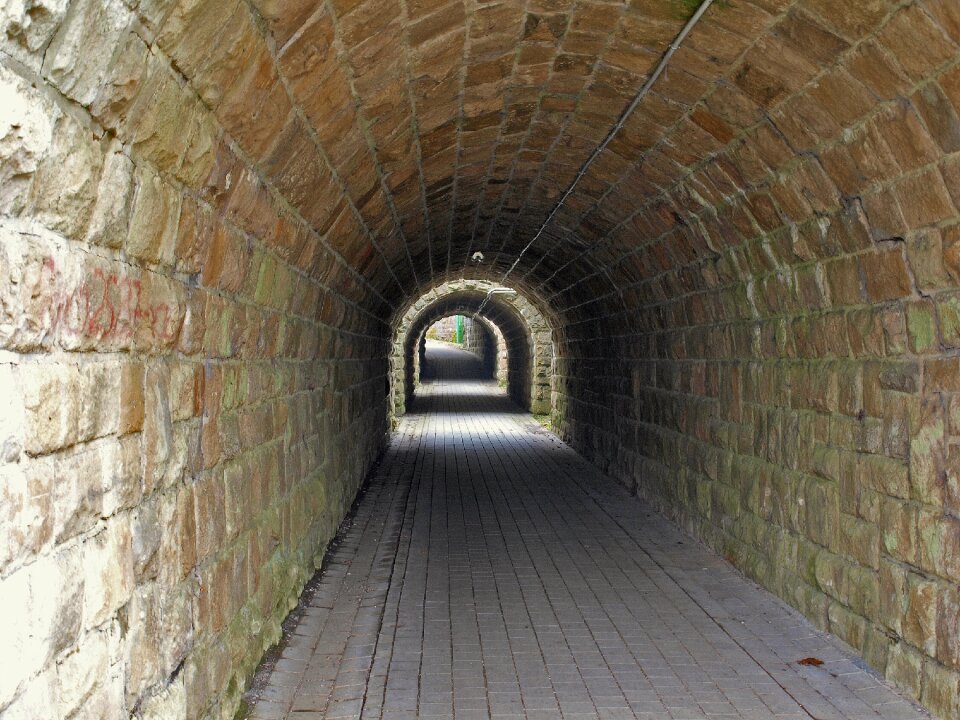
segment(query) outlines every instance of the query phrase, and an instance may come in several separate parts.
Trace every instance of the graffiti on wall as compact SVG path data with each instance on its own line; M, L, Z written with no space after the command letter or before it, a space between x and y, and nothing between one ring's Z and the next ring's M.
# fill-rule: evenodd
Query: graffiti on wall
M89 272L81 283L71 289L64 288L59 281L56 264L53 258L47 256L42 263L40 285L43 290L43 302L38 316L44 326L66 338L108 340L122 344L133 339L137 333L148 329L157 340L170 343L177 338L182 320L182 309L177 303L151 302L145 298L143 283L140 279L97 268Z

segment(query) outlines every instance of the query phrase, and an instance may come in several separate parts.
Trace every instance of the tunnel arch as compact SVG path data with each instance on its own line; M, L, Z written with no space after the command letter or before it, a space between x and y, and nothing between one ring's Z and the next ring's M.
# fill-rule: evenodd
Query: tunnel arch
M960 634L946 610L960 605L960 414L960 12L956 0L728 0L714 4L682 45L673 47L689 2L561 3L530 13L523 4L170 0L37 0L0 9L0 385L10 411L0 418L0 474L15 500L0 563L0 582L23 589L50 567L81 577L76 546L119 573L99 608L22 664L0 691L0 709L24 712L68 651L96 649L106 622L120 622L158 647L136 654L111 646L109 663L125 677L94 691L167 718L167 685L198 700L207 716L235 709L250 664L279 634L279 625L383 447L392 398L394 318L442 280L507 278L551 319L555 350L551 405L562 434L589 459L702 538L759 582L856 647L873 665L944 716L960 714ZM583 165L648 80L658 55L675 48L672 64L588 169ZM54 509L47 502L54 467L87 484ZM94 477L92 455L113 458L108 481ZM55 600L66 607L80 592L68 585ZM196 619L183 610L191 597L203 597ZM231 600L215 608L200 588ZM229 515L244 502L264 510Z
M473 316L474 321L489 326L491 338L495 341L499 335L506 361L504 381L508 394L521 406L527 408L530 402L531 377L535 371L532 354L530 349L533 342L529 332L523 325L503 316L497 307L491 307L485 317ZM424 377L425 343L427 329L439 320L457 315L468 315L476 310L483 301L476 296L458 295L450 298L451 302L439 301L414 320L405 336L403 357L405 406L410 407L417 388ZM495 361L499 352L499 346L493 345L494 355L491 359ZM492 371L488 379L496 379Z
M552 414L556 350L554 328L537 306L520 293L489 294L498 284L487 281L456 280L441 284L414 300L395 323L391 369L392 388L390 393L392 417L403 415L415 391L418 347L428 327L441 318L458 314L472 316L480 312L478 319L489 322L501 332L507 355L507 392L522 407L537 413Z
M464 317L464 331L462 348L476 356L480 363L480 379L496 381L506 388L509 369L508 352L503 334L499 327L487 318L474 315ZM419 340L414 340L413 364L412 374L415 386L423 377L426 346L430 329L445 319L457 317L456 315L446 315L437 319L420 333Z

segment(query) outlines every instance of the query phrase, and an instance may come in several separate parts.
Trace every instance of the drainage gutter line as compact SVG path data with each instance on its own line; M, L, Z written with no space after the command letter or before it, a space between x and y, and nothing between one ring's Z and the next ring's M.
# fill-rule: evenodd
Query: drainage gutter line
M577 174L531 240L527 244L500 280L501 286L517 266L524 255L540 237L593 163L608 146L652 87L664 72L673 56L715 0L704 0L697 9L674 40L668 47L654 71L649 77L608 134L594 150L579 170ZM489 300L493 291L491 289L487 294L480 306L473 316L475 320Z

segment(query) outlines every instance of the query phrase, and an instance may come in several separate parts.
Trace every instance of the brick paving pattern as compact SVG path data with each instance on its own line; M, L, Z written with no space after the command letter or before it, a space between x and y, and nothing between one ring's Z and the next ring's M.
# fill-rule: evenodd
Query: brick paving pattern
M285 639L279 661L260 672L250 717L256 720L343 718L416 718L617 719L776 718L784 720L874 719L904 720L929 717L886 685L850 651L625 492L515 406L494 383L462 380L476 365L472 355L435 344L427 351L436 379L421 386L411 413L405 416L352 518L346 523L318 583L304 596L301 620ZM824 661L820 667L798 663L810 657Z

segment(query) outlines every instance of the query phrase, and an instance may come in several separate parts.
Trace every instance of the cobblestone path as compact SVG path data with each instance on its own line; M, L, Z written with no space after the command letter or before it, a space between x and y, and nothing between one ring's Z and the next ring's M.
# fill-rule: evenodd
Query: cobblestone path
M692 720L700 718L855 719L910 719L927 717L875 676L848 650L610 481L511 402L494 384L457 380L457 363L470 363L460 350L430 348L438 380L421 386L412 412L404 417L354 516L346 523L322 573L304 595L298 622L286 637L279 659L262 667L252 694L251 719L385 718L527 719L628 718ZM820 666L799 664L806 657L824 661Z

